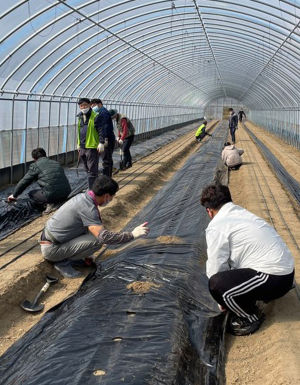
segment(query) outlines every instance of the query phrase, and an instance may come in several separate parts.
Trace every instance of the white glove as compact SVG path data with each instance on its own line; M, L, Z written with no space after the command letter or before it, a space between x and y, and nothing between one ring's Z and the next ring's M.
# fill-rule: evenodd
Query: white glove
M146 222L141 225L135 228L132 232L134 239L136 239L142 236L147 236L150 229L147 227L145 226L149 223L147 222Z
M119 139L118 140L118 145L121 147L123 144L123 140Z
M10 195L7 199L8 202L11 202L16 201L16 198L12 195Z
M104 152L104 149L105 147L103 143L99 143L98 147L97 148L97 149L99 153L100 154Z

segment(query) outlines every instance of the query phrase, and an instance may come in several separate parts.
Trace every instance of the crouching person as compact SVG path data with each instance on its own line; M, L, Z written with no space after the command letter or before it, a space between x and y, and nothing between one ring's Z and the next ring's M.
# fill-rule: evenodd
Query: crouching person
M201 197L201 203L205 208L211 220L206 230L207 256L206 273L209 279L209 291L219 305L220 309L229 311L228 330L231 334L239 336L254 333L260 326L264 319L264 316L256 305L256 301L270 301L284 296L292 288L294 276L294 262L291 252L274 228L260 218L232 202L230 191L227 186L219 185L210 185L203 190Z
M207 121L205 120L203 120L202 124L197 130L195 134L195 137L198 142L201 142L204 137L208 135L209 136L213 136L207 132L206 131Z
M241 167L242 163L242 159L241 156L244 152L244 150L235 148L235 145L231 145L229 141L224 143L224 148L222 152L222 159L223 163L227 166L229 170L237 170Z
M32 151L33 164L32 162L27 173L17 185L12 195L7 198L8 202L15 201L17 198L31 183L36 182L42 188L29 191L28 196L35 204L46 207L45 213L50 213L59 207L67 198L71 191L71 188L68 179L65 174L63 167L57 162L46 157L46 151L42 148L37 148Z
M148 234L149 230L145 223L137 227L131 232L121 232L117 233L104 229L98 207L104 207L112 200L119 188L118 184L114 180L107 176L102 175L96 178L92 188L85 193L79 194L72 198L59 209L48 221L39 241L42 253L45 259L54 263L54 267L66 278L78 278L82 273L74 269L72 265L83 263L85 259L91 257L92 254L100 249L103 244L120 244L129 242L140 237Z

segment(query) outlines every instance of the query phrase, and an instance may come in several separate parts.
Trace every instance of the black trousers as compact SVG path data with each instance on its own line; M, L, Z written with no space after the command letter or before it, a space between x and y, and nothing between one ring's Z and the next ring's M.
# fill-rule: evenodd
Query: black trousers
M34 189L36 190L31 190L28 194L29 198L33 200L36 204L41 205L47 204L50 203L56 203L65 201L67 198L67 196L62 198L63 197L55 198L50 198L50 199L46 197L44 190L40 189Z
M132 160L130 150L130 148L132 144L134 139L134 135L132 135L124 139L123 145L122 149L124 154L123 159L124 166L127 167L132 165Z
M92 149L90 149L80 148L80 156L83 162L85 170L86 170L88 178L88 185L89 189L91 189L94 182L98 175L98 171L99 155L97 149L98 148Z
M104 152L102 157L102 161L103 171L102 170L103 175L109 176L110 177L112 176L113 164L113 159L112 157L115 145L115 138L114 136L111 140L109 137L107 147L105 147Z
M236 269L220 272L210 277L209 282L209 290L213 298L222 306L240 317L247 318L251 323L257 320L258 309L256 305L256 301L270 301L284 296L291 288L293 284L294 272L290 274L281 276L275 275L270 275L247 268L248 269Z
M202 134L204 133L200 134L201 135L197 136L196 137L197 142L199 139L201 141L206 135L207 134Z

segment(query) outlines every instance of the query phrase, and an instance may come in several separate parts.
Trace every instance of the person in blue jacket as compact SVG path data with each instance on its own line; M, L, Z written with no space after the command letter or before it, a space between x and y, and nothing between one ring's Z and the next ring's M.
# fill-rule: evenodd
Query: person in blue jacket
M112 157L115 145L115 137L113 129L113 125L112 120L110 114L107 109L103 105L101 99L91 99L91 106L93 111L97 113L94 123L95 127L99 134L99 142L104 145L104 150L102 154L101 153L103 170L101 174L111 177L113 168L113 159Z

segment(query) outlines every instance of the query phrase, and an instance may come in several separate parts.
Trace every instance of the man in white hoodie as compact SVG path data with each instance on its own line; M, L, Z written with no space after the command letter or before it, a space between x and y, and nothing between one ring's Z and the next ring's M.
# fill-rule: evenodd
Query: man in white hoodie
M232 334L241 336L254 333L260 326L264 319L264 316L257 307L256 301L270 301L284 296L293 286L294 272L294 262L291 252L274 228L260 218L232 202L231 195L228 187L218 184L205 187L201 195L201 205L204 206L211 220L206 230L207 256L206 273L209 279L209 290L212 296L217 302L221 310L229 311L228 331Z
M231 145L230 142L225 142L224 145L225 146L222 152L222 159L225 165L230 169L238 170L242 164L242 160L241 156L244 152L244 150L235 148L235 145Z

